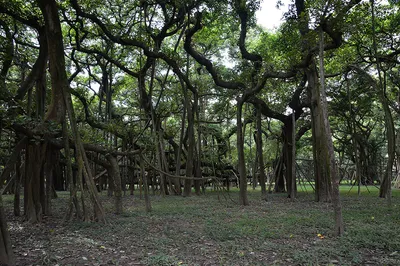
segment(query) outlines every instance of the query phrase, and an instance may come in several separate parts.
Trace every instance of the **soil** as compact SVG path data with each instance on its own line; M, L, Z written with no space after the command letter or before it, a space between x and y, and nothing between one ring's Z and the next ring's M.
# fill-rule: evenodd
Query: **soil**
M32 224L24 221L23 217L15 217L12 213L12 200L6 201L6 211L12 242L18 265L361 265L400 265L400 241L379 245L374 242L375 235L368 236L368 231L364 231L367 237L359 238L358 233L359 222L378 228L384 227L386 222L388 230L393 230L389 220L393 217L395 223L399 221L398 212L393 212L394 217L388 216L385 222L381 217L371 218L371 213L366 213L371 207L371 202L378 202L376 206L382 203L375 197L366 198L367 203L355 201L353 197L343 199L343 203L349 214L353 212L355 219L345 215L348 231L355 231L343 240L336 238L329 233L331 228L331 205L312 201L312 196L305 196L293 202L284 195L272 196L268 202L259 200L259 196L250 196L250 207L237 206L235 192L229 196L214 193L186 198L173 196L162 197L158 196L151 196L153 210L150 214L144 211L144 201L137 196L123 196L124 214L118 216L113 214L113 199L103 193L101 197L107 213L107 224L76 221L64 222L68 193L59 193L61 197L53 200L52 216L44 217L42 223ZM399 230L391 233L399 235ZM399 203L397 198L394 203Z

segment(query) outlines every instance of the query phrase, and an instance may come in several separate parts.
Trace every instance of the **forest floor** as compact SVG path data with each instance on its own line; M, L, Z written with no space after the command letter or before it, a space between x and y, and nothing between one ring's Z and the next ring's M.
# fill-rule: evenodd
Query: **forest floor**
M232 191L228 194L209 190L205 195L186 197L168 196L164 198L151 195L152 213L145 213L144 200L137 195L124 197L124 215L113 215L113 200L106 196L106 190L101 195L107 214L107 224L93 223L75 221L63 223L69 193L59 192L59 197L53 200L53 216L44 218L42 223L33 225L23 221L23 217L13 217L12 212L12 195L5 195L4 200L13 246L17 259L17 265L400 265L400 191L393 191L393 203L391 208L386 207L386 201L377 197L377 188L371 188L369 194L364 187L359 198L356 193L356 187L348 194L350 187L346 186L342 188L342 201L346 233L342 238L333 237L333 216L331 204L314 202L312 192L299 192L298 200L292 201L283 194L268 194L268 201L260 200L260 191L249 189L250 206L243 207L238 205L238 191Z

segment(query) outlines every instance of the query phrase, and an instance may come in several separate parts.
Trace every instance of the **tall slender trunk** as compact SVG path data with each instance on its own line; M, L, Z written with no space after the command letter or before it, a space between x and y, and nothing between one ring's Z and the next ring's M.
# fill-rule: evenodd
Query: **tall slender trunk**
M142 182L141 182L143 185L144 196L145 202L145 206L146 212L151 212L152 208L151 209L151 204L149 196L148 184L147 179L148 181L148 177L145 173L144 160L142 156L140 156L140 178Z
M288 159L288 167L292 168L291 169L290 172L291 176L290 183L290 193L289 195L292 200L296 197L297 190L296 185L296 171L295 173L296 165L296 158L295 160L296 152L296 124L295 113L294 109L291 117L292 119L292 133L290 137L291 137L291 145L292 149L289 151L287 151L291 153L291 158L290 162Z
M324 32L320 28L319 49L319 58L320 80L320 93L321 101L320 99L322 121L323 121L325 141L327 145L327 161L326 159L327 166L332 182L332 200L335 218L335 234L339 236L343 235L344 231L344 225L343 221L339 187L340 178L337 174L337 169L330 125L328 118L327 98L325 88L325 81L324 58Z
M237 138L238 160L238 166L240 182L239 186L240 188L239 200L239 204L244 205L244 206L249 205L249 203L247 195L247 180L245 160L244 151L244 143L243 128L242 117L243 99L238 97L237 102Z
M378 74L379 81L379 85L378 89L379 97L385 116L385 122L387 142L388 158L387 163L382 182L380 187L379 196L387 199L387 204L391 207L392 190L391 192L392 174L396 148L395 135L395 131L393 119L386 94L386 74L382 67L381 62L378 58L378 52L376 36L375 15L375 0L370 0L371 4L372 35L373 41L373 48Z
M71 219L73 215L74 211L74 207L76 216L78 219L82 219L82 213L80 208L78 199L77 194L77 188L73 178L72 162L70 154L69 140L68 136L68 132L66 120L64 120L63 123L62 127L64 144L64 154L66 162L66 172L68 187L70 191L70 195L68 207L65 218L63 218L67 221ZM82 193L83 195L83 190ZM84 209L84 204L83 207Z
M262 133L261 112L258 107L257 110L257 119L256 124L257 128L256 135L256 145L258 162L259 172L259 178L261 189L261 195L263 199L266 199L267 195L266 188L266 178L263 154L263 148Z
M195 113L197 122L197 146L195 141L195 154L196 154L194 162L194 175L197 179L202 177L201 164L201 139L200 118L200 112L198 92L194 93L194 101L193 112ZM200 195L201 193L201 186L203 181L199 180L195 180L194 182L194 186L196 195Z
M189 100L187 107L186 105L187 110L188 126L187 128L188 132L188 147L187 151L186 170L186 176L189 177L193 177L194 163L195 142L194 131L194 115L192 107L192 105ZM192 187L193 181L192 179L185 179L184 184L184 196L190 196Z
M21 153L19 153L17 157L17 159L15 167L15 181L14 200L14 215L16 216L20 216L20 195L22 174L21 169L21 163L22 165L21 158Z
M176 167L175 172L177 176L180 176L181 160L183 143L184 135L185 132L186 112L187 109L184 107L183 110L182 118L181 123L181 129L180 133L178 149L176 159ZM179 178L176 178L174 184L175 190L175 194L177 195L181 195L182 193L181 186L181 182ZM183 85L182 88L184 91L185 100L184 105L185 107L187 104L187 94L185 86L181 83Z

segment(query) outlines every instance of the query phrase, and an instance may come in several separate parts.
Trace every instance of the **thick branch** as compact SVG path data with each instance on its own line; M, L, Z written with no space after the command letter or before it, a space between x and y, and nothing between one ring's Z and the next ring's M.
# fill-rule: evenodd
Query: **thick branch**
M211 61L207 59L193 48L191 44L192 38L196 32L202 29L201 21L202 17L202 13L196 13L195 25L191 28L187 30L186 37L184 45L184 49L200 64L206 67L207 70L211 75L216 85L227 89L231 89L235 90L240 89L245 89L245 84L238 82L231 82L220 79L222 78L218 74Z

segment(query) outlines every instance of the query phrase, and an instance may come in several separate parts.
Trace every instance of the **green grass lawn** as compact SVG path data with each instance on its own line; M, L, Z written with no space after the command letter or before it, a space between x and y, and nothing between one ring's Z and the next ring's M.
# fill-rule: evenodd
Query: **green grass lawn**
M20 230L11 229L17 255L21 255L19 262L40 265L212 265L392 265L400 265L400 190L393 190L392 207L387 207L385 200L377 197L379 191L374 187L361 187L361 195L357 196L357 187L342 186L341 191L344 219L346 230L344 237L337 238L332 235L333 225L333 214L331 204L315 202L311 187L307 186L302 190L299 186L299 196L294 202L286 198L286 194L268 194L268 201L260 200L260 191L249 189L250 206L243 207L238 205L238 191L225 192L207 191L206 195L186 197L168 196L164 198L157 196L151 196L152 213L145 213L144 200L136 196L124 196L124 214L120 216L113 215L113 201L103 193L102 198L108 215L107 224L89 223L74 221L66 224L62 223L62 215L65 210L67 193L58 193L62 196L53 201L55 211L53 217L47 217L42 225L31 227L19 220L9 216L11 228L24 228ZM24 257L23 250L32 243L40 247L38 251ZM4 196L8 212L12 211L12 197ZM30 235L30 242L17 241L22 235Z

